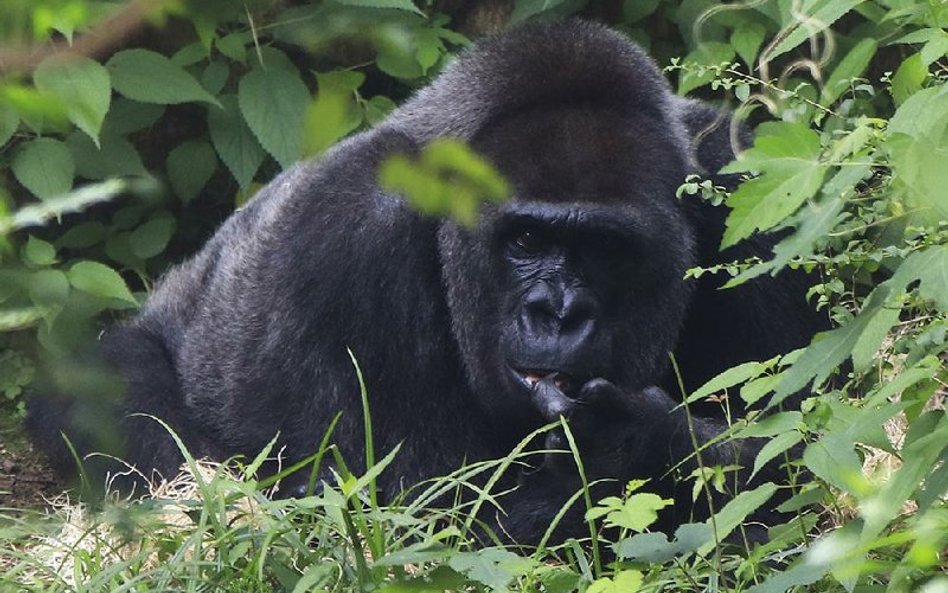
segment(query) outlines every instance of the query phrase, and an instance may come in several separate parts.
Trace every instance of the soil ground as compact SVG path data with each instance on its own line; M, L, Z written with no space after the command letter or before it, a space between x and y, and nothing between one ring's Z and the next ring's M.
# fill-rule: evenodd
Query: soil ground
M41 509L48 506L47 501L61 493L64 488L48 465L42 453L35 448L26 436L22 422L15 414L13 410L0 405L0 513L5 509Z

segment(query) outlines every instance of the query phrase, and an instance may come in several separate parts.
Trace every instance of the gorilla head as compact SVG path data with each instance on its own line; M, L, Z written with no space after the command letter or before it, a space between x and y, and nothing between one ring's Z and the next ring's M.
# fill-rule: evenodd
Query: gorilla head
M513 189L511 202L485 209L479 227L471 231L450 223L443 225L439 239L449 306L468 379L483 405L500 421L522 431L540 422L526 394L540 378L552 374L565 391L573 392L589 379L604 378L631 392L656 383L667 365L669 352L674 348L692 287L683 280L685 269L694 265L692 232L674 193L687 168L686 156L670 137L659 112L623 111L590 102L574 105L544 105L490 122L473 140L474 147L490 159L509 180Z

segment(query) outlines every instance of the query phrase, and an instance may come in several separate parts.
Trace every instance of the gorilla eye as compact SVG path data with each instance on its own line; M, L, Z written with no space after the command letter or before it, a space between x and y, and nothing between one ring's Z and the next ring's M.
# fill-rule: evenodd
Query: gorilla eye
M537 232L527 230L522 232L515 237L513 241L514 245L521 251L530 254L534 254L543 250L545 244Z

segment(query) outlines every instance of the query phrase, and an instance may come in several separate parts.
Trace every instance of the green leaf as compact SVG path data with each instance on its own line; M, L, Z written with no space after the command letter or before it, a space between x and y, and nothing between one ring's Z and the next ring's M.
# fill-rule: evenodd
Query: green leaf
M224 89L230 75L230 69L228 65L225 61L219 60L208 64L201 76L201 84L209 92L216 95ZM220 96L217 100L220 101Z
M623 4L623 21L626 23L635 23L654 13L660 4L660 0L625 0Z
M922 298L932 301L941 312L948 312L948 245L937 245L912 254L903 261L894 275L887 283L891 283L896 287L903 287L916 280L919 281L918 293Z
M41 267L48 266L55 262L56 258L56 250L54 246L47 242L30 235L26 244L23 250L23 256L24 262L36 267Z
M730 368L719 374L711 379L699 388L686 399L684 403L692 403L749 380L758 376L770 367L766 364L752 361L740 364Z
M90 58L74 56L64 58L57 55L43 61L34 73L34 83L39 90L59 98L67 108L67 116L77 127L87 134L98 144L98 138L105 116L109 109L111 98L111 85L109 73L106 68Z
M719 511L715 515L713 524L710 519L706 522L711 528L716 530L715 541L720 541L724 539L750 515L770 499L778 489L773 483L767 482L752 490L741 492L730 501ZM706 555L715 545L714 541L710 541L697 550L700 555Z
M383 188L389 191L402 193L421 212L434 215L448 214L463 224L473 224L476 220L480 204L484 201L501 201L506 199L509 190L505 179L496 172L490 163L471 150L462 142L455 139L443 138L433 141L423 149L419 159L410 159L404 155L398 154L388 158L380 167L379 180Z
M748 479L752 479L766 464L779 455L785 452L802 441L803 437L802 433L795 431L781 433L769 440L758 452L755 458L752 472Z
M102 134L117 137L144 129L152 125L161 118L167 108L163 105L143 103L120 97L112 102L108 117L103 126Z
M76 289L100 298L115 299L137 306L137 302L122 278L115 270L101 263L92 261L80 261L69 269L68 276L70 284Z
M282 167L287 168L301 157L305 116L311 98L309 91L297 75L282 69L271 68L266 70L256 69L245 75L239 83L238 100L240 110L249 127L265 150L273 156Z
M567 0L515 0L513 9L509 18L509 24L514 24L522 22L536 16L550 11L563 4Z
M770 62L776 57L793 49L802 43L828 28L840 18L862 2L864 0L817 0L805 4L801 15L795 11L791 16L791 21L781 34L782 40L768 52L763 58Z
M248 187L264 159L266 154L240 113L236 95L222 95L220 99L223 109L210 109L208 115L208 123L211 139L219 156L242 188Z
M376 95L364 103L365 115L365 119L369 125L376 125L382 121L395 109L396 105L390 98L382 95Z
M66 143L70 150L76 165L76 173L83 178L96 180L119 176L143 176L148 174L139 154L133 145L126 138L104 133L100 138L100 143L98 147L94 144L88 136L80 132L76 132L67 137Z
M201 101L218 105L217 100L205 90L193 76L164 56L153 51L142 49L130 49L117 52L105 65L111 74L114 89L127 98L146 103L173 104Z
M630 569L625 569L620 571L612 577L606 577L597 579L590 584L586 590L586 593L635 593L640 590L645 577L641 571Z
M948 219L948 199L945 199L944 188L948 186L948 168L942 165L948 158L948 87L943 86L921 90L909 97L898 109L890 121L885 147L890 156L896 176L896 183L908 190L908 204L912 211L912 218L917 219L923 224L937 225L939 221Z
M217 49L225 56L241 64L245 63L247 55L247 45L253 42L253 35L248 31L231 33L218 40L216 44Z
M848 437L835 433L827 433L819 441L809 444L804 452L803 459L808 469L815 475L830 484L850 493L857 492L861 489L864 482L862 475L862 466L854 449L854 444Z
M103 241L106 237L108 233L108 229L103 223L95 221L81 223L70 229L56 240L56 246L60 248L73 249L86 249Z
M67 300L69 296L69 283L65 273L59 270L45 269L32 274L29 284L29 298L34 305L47 309L53 307L62 306Z
M337 3L346 6L385 9L396 9L415 13L424 16L423 12L419 10L411 0L336 0Z
M364 80L364 76L359 72L341 72L317 73L318 93L315 101L309 106L306 116L306 146L305 150L307 154L318 154L329 148L332 144L355 129L362 123L363 113L356 102L354 93Z
M197 196L210 179L217 168L217 157L215 151L208 142L201 140L188 140L176 147L169 153L166 163L169 180L176 194L185 204Z
M844 92L848 89L852 80L860 76L868 66L878 47L877 40L870 38L866 38L857 43L838 64L824 85L820 102L824 105L830 105Z
M747 22L737 26L732 33L730 39L731 44L744 62L751 67L755 66L757 55L762 44L766 34L766 30L763 25L753 22Z
M868 368L875 359L876 354L887 336L889 331L899 320L901 312L901 307L893 306L884 306L867 316L862 332L853 346L851 356L855 372L860 372Z
M71 189L75 172L75 164L69 149L63 142L49 138L39 138L20 145L13 158L12 169L18 181L36 196L44 200L66 193Z
M731 196L728 203L732 210L726 221L727 228L722 239L722 248L733 245L757 231L769 230L791 215L808 199L814 196L821 186L827 166L819 161L820 153L820 136L803 124L780 122L767 122L758 127L758 132L753 147L743 152L738 160L723 168L723 174L754 170L759 171L761 175L743 183Z
M20 120L16 110L0 99L0 149L12 138L18 127Z
M151 220L142 225L132 232L129 238L132 254L141 259L146 259L156 256L164 250L174 233L176 226L175 218L168 216Z
M891 92L897 106L899 106L906 101L916 93L922 89L923 85L929 74L928 68L923 62L919 52L905 59L896 71L892 78L892 83Z

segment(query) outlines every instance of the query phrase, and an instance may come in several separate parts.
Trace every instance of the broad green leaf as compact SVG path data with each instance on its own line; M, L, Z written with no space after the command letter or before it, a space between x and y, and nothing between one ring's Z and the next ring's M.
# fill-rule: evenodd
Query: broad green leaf
M948 167L942 166L948 157L948 87L942 86L917 91L900 106L890 121L885 146L890 156L897 183L908 188L908 203L913 218L919 219L922 223L936 225L939 221L948 219L948 201L945 197L944 187L948 187Z
M800 44L828 28L840 18L862 2L864 0L817 0L804 7L801 16L794 12L791 16L791 21L781 34L782 40L765 54L764 58L769 61L795 48Z
M723 174L754 170L761 174L757 177L746 181L733 193L728 202L732 210L726 221L727 227L722 240L722 248L730 246L758 231L765 231L774 227L791 215L820 189L827 166L819 161L820 153L820 139L818 134L802 124L782 122L768 122L758 127L758 134L753 147L743 152L738 160L722 169Z
M112 103L108 117L103 126L102 135L121 136L147 128L159 120L166 110L165 105L138 102L118 96Z
M509 190L506 180L496 172L490 163L475 153L459 140L445 138L433 141L423 149L419 159L411 159L401 153L390 157L380 167L379 180L383 188L389 191L401 193L422 213L434 215L447 214L463 224L474 224L480 204L485 201L501 201L506 199Z
M730 368L719 374L711 379L699 388L686 399L684 403L692 403L703 399L756 377L767 370L769 365L762 363L753 361L740 364Z
M513 9L510 16L510 24L522 22L532 17L552 10L567 1L565 0L515 0Z
M922 62L925 66L929 66L938 60L944 58L948 52L948 33L944 30L936 30L931 39L925 44L920 53Z
M79 224L71 228L56 240L56 246L60 248L73 249L86 249L103 241L108 233L108 229L103 223L96 221L92 221Z
M310 591L325 590L331 579L334 579L336 571L336 565L332 563L314 563L307 568L297 582L291 593L306 593Z
M121 300L133 305L138 304L122 278L115 270L101 263L92 261L80 261L72 266L68 272L69 283L76 289L101 298Z
M221 159L242 188L248 187L267 154L264 150L240 114L236 95L225 95L220 97L223 109L210 109L208 113L208 125L212 142Z
M709 519L706 523L716 531L714 541L710 541L702 546L697 552L701 555L705 555L713 549L715 542L723 540L750 515L770 499L778 489L773 483L767 482L754 489L742 492L736 496L714 515L714 523Z
M382 121L395 109L396 105L391 99L383 95L376 95L365 102L364 106L365 112L365 119L369 125L375 125Z
M612 577L606 577L600 578L592 582L586 590L586 593L635 593L640 590L645 577L642 572L634 569L625 569L620 571Z
M348 6L387 9L396 9L415 13L419 15L424 15L411 0L336 0L338 4Z
M167 171L171 185L177 196L186 203L196 197L208 182L217 168L217 157L215 151L208 142L201 140L188 140L176 147L169 153L166 163Z
M174 233L176 226L175 219L171 215L151 220L142 225L132 232L129 238L129 242L132 252L137 258L146 259L156 256L164 250Z
M795 431L781 433L769 440L758 452L755 458L752 472L748 479L752 479L764 466L776 457L784 453L788 450L802 441L803 437L802 433Z
M625 0L623 4L623 21L626 23L635 23L654 13L660 4L660 0Z
M757 55L760 48L766 35L766 30L763 25L753 22L747 22L737 26L732 33L730 39L731 44L735 49L738 55L750 67L754 67L756 62Z
M316 98L307 109L306 120L305 151L308 155L321 153L335 142L355 129L362 123L363 113L356 101L354 93L364 80L362 73L344 72L317 73L318 91Z
M894 287L903 288L915 280L919 281L918 291L921 297L934 302L940 311L948 313L948 245L937 245L912 254L903 261L894 275L887 283L891 283Z
M8 332L17 331L32 327L44 317L44 312L42 308L36 307L23 307L25 308L7 309L0 309L0 332Z
M916 93L921 90L923 85L929 74L928 68L923 62L920 54L916 53L904 60L892 77L892 83L891 92L898 107Z
M809 444L804 452L803 459L808 469L815 475L830 484L850 493L858 493L864 486L864 480L862 476L862 467L854 448L854 443L847 437L834 433L827 433L819 441Z
M41 267L50 265L56 261L56 248L50 243L30 235L23 250L23 256L24 262L37 267Z
M80 132L76 132L67 137L66 143L70 150L76 165L76 173L83 178L96 180L119 176L144 176L148 173L136 149L126 138L109 134L102 134L98 148L88 136Z
M16 110L0 99L0 149L12 138L18 127L20 120Z
M287 168L301 157L305 116L310 100L310 93L298 75L278 68L271 68L266 70L256 69L245 75L239 83L238 100L240 110L249 127L265 150L273 156L282 167Z
M110 73L115 90L130 99L146 103L173 104L200 101L218 105L217 100L205 90L193 76L166 57L153 51L142 49L121 50L111 57L106 65Z
M218 50L225 56L239 63L245 63L247 55L247 45L253 42L253 36L251 32L247 31L241 31L228 34L217 41L215 45Z
M876 354L893 326L899 322L902 307L892 306L883 306L868 316L863 329L858 339L853 346L851 356L855 372L860 372L866 369L872 364Z
M65 303L69 296L69 282L65 274L61 270L46 269L35 272L31 277L29 284L29 298L34 305L45 308L61 306Z
M98 138L105 116L109 109L111 98L111 84L108 70L97 62L89 58L74 56L65 57L55 56L43 61L33 75L36 87L42 91L59 98L66 106L69 119L98 144Z
M210 63L205 69L201 76L201 84L209 92L216 95L224 89L230 75L230 69L228 65L225 61L219 60ZM220 101L220 96L217 100Z
M862 75L877 50L878 44L876 40L871 38L866 38L857 43L838 64L824 85L820 102L825 105L830 105L844 92L848 89L852 80Z
M69 149L63 142L49 138L39 138L20 145L13 158L12 169L18 181L36 196L44 200L66 193L71 189L75 172L75 164Z

